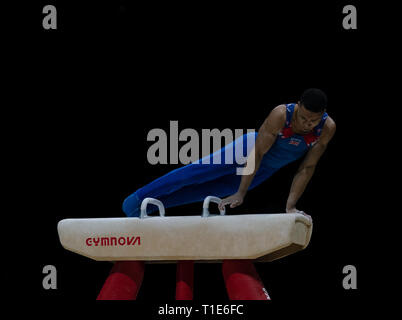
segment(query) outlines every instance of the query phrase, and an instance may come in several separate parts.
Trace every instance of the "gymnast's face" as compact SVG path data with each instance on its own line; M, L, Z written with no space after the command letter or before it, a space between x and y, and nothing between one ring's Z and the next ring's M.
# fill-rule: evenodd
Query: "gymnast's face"
M307 110L302 104L301 106L299 101L297 112L294 121L294 123L299 131L304 134L310 132L313 128L319 124L324 113L324 111L322 112L314 112Z

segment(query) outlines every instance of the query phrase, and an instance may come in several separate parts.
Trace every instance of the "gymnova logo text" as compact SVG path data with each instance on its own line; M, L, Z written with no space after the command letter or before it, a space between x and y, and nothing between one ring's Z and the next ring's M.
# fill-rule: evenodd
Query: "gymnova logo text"
M121 237L91 237L86 239L85 242L87 246L120 246L141 245L141 240L140 236L135 237L135 236L129 237L131 236L127 236L125 237L121 236Z
M149 131L147 137L147 141L156 141L148 148L147 155L147 159L149 163L153 165L160 164L181 164L186 165L191 163L198 164L235 164L240 167L235 172L239 175L248 175L254 172L254 159L255 129L247 129L247 133L244 137L244 129L236 129L232 130L227 128L222 130L216 129L201 129L201 136L195 129L187 128L179 131L178 121L170 121L169 134L162 129L156 128ZM179 142L186 142L179 147ZM224 142L224 149L222 149L222 139ZM200 148L200 140L201 142L201 151ZM245 144L243 140L247 140Z

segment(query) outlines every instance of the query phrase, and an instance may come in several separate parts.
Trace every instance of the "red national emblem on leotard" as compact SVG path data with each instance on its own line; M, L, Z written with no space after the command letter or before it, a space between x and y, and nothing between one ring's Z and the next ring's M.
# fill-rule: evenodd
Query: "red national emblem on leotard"
M310 146L316 141L317 141L318 138L319 137L312 132L311 132L307 134L303 137L307 145Z
M288 138L292 136L294 134L292 128L290 127L285 127L287 128L283 128L281 132L282 135L280 136L283 138Z

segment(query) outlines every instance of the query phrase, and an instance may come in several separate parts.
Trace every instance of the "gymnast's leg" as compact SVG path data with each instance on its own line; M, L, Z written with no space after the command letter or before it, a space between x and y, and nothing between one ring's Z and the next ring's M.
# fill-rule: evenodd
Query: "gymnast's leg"
M144 198L149 197L155 198L161 200L166 207L167 205L162 199L174 199L167 202L177 205L199 201L205 193L204 191L210 189L210 194L212 194L216 191L220 191L216 195L227 195L240 185L237 183L241 177L236 175L236 169L239 165L233 161L229 164L226 164L226 159L228 155L232 154L232 160L237 159L239 151L245 156L249 154L255 142L256 133L250 133L240 137L230 144L212 154L205 157L198 162L190 164L172 171L139 189L124 200L123 209L127 216L139 216L141 203ZM194 185L203 185L206 183L215 181L222 177L230 176L233 180L231 184L225 183L225 188L214 187L212 191L210 188L211 184L207 184L205 187L194 189ZM183 193L183 188L185 192L189 186L198 192L193 192L191 196L187 193ZM205 164L205 158L209 158L210 164ZM174 194L180 190L179 195ZM219 162L219 164L214 163Z
M213 195L222 198L234 193L238 190L242 176L233 172L232 174L226 175L210 181L199 184L189 185L182 188L173 193L162 196L159 200L164 204L165 208L168 208L185 204L203 201L207 196ZM264 168L260 168L255 176L251 185L250 184L249 190L253 189L271 176L274 171Z

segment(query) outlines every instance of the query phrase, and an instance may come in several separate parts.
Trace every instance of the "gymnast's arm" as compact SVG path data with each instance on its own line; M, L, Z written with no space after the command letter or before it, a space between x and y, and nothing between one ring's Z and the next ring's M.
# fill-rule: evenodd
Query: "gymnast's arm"
M219 205L219 209L223 209L225 205L230 204L231 208L241 205L249 187L259 167L264 154L269 150L274 143L278 134L284 125L286 118L286 105L279 105L272 110L258 131L258 135L254 146L247 159L247 163L245 168L245 172L251 172L250 174L242 176L241 182L238 191L234 194L222 200Z
M290 191L287 201L286 206L286 213L305 213L296 209L296 203L303 193L307 185L314 173L317 164L322 155L325 151L329 142L335 134L336 128L335 122L329 117L328 117L323 128L322 134L317 142L308 152L304 160L297 171L293 180Z

